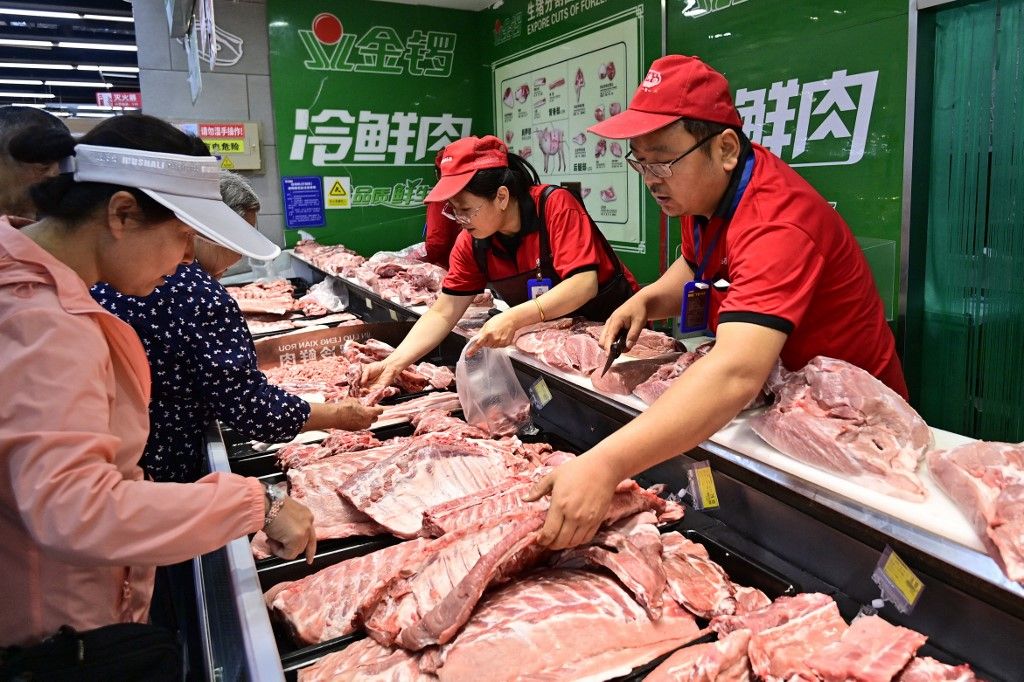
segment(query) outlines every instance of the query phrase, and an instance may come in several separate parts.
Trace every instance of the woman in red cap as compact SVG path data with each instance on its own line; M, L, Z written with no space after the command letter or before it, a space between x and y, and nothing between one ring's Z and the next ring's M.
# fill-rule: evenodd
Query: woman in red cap
M475 297L489 287L511 307L489 320L472 342L474 346L497 347L511 344L515 331L527 325L569 315L579 315L602 323L639 288L631 273L623 265L580 202L568 189L541 184L535 170L522 158L508 151L504 142L493 136L463 138L447 146L439 161L440 179L424 201L446 203L444 212L464 228L455 243L440 297L388 359L365 367L363 382L387 382L439 343L451 331Z

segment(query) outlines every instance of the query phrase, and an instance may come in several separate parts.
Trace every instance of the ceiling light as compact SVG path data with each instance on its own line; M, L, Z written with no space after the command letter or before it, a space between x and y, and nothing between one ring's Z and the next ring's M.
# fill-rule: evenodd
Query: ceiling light
M49 11L24 9L0 8L0 15L7 15L33 17L57 18L68 19L81 19L83 15L73 12Z
M57 43L57 47L63 48L86 49L102 50L123 51L130 51L137 52L137 46L133 45L109 43L96 43L70 42L62 41Z
M9 103L5 103L4 106L16 106L23 107L40 108L45 108L47 105L43 103L12 102L11 102Z
M30 63L4 62L0 62L0 68L21 69L36 69L59 70L73 70L74 66L67 64Z
M71 81L49 80L44 82L46 86L66 87L79 87L102 88L108 88L112 87L112 84L104 82L80 81Z
M52 48L54 44L50 41L42 40L32 40L16 39L0 38L0 45L7 46L39 48Z
M108 15L84 14L82 18L89 20L109 21L116 22L126 22L124 23L134 22L133 17L121 15Z
M94 65L79 65L75 68L82 71L106 72L117 73L115 72L132 73L139 73L139 67L135 66L116 66Z
M15 85L43 85L43 80L19 79L12 79L0 78L0 84Z
M64 111L56 111L47 109L46 112L59 117L69 117L72 115L68 112Z
M49 99L52 99L56 97L53 93L38 93L16 92L0 92L0 97L15 98Z
M116 114L110 113L84 112L86 113L76 113L75 116L78 117L87 117L104 118L108 118L113 116Z

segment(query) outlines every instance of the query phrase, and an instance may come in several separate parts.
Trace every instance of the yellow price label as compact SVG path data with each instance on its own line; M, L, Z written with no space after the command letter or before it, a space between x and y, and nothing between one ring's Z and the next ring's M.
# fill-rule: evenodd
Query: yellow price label
M885 575L906 600L912 606L917 600L924 587L923 583L896 553L891 552L884 564L883 571Z
M390 318L394 321L398 320L397 312L393 309L389 309L389 314Z
M531 385L529 391L532 403L538 410L541 409L552 400L552 394L543 377L541 377Z
M694 471L699 495L703 509L708 509L717 508L720 506L711 468L706 465L698 467Z

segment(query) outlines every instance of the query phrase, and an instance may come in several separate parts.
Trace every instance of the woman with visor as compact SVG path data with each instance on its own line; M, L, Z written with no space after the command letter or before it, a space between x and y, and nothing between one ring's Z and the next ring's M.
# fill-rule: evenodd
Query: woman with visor
M475 296L488 287L511 307L487 321L471 342L474 347L500 347L509 345L520 327L573 314L601 323L639 288L632 275L618 258L579 200L568 189L541 184L536 171L495 136L462 138L446 147L439 162L440 179L424 201L447 202L445 213L463 227L450 256L449 269L437 301L416 324L391 356L364 369L363 383L388 384L398 373L438 344L452 330Z
M147 482L139 465L149 427L150 372L144 349L132 328L100 307L90 296L89 287L101 280L135 296L146 296L193 258L196 233L234 251L264 260L274 257L280 250L221 202L218 160L201 152L191 137L153 116L131 115L107 119L76 143L68 132L28 130L12 138L8 148L13 158L30 164L65 155L60 174L31 188L32 199L44 218L17 230L0 216L0 384L7 389L0 415L0 540L0 572L6 580L6 606L0 610L0 647L33 645L67 624L79 631L147 619L155 568L214 550L231 540L263 529L271 539L272 550L281 557L314 556L316 542L311 513L303 506L263 487L257 479L217 472L188 484Z

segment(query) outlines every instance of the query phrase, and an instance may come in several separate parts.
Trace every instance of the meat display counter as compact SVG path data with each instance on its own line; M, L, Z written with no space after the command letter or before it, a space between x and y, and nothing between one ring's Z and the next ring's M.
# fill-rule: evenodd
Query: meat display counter
M929 637L927 654L950 663L969 662L982 680L1024 681L1024 589L1006 578L986 553L953 540L940 528L933 530L835 491L830 487L775 467L754 450L740 424L713 437L696 449L657 466L638 477L644 484L663 483L673 492L686 489L690 463L707 460L713 469L720 506L713 511L687 512L685 530L700 533L722 548L722 556L736 555L798 591L821 591L835 596L848 620L880 594L871 576L885 547L891 547L923 582L924 591L914 610L906 616L887 604L879 613L888 621L919 631ZM204 648L209 672L218 679L288 680L301 662L280 649L261 596L265 587L244 538L196 560ZM642 406L596 392L583 381L550 368L527 355L512 351L513 364L524 387L543 379L552 398L535 416L535 423L549 436L580 453L637 416ZM368 321L415 320L424 309L402 307L350 280L337 278L349 291L350 310ZM232 470L221 432L215 426L208 435L211 470ZM297 275L314 280L327 276L304 263L296 266ZM455 349L465 340L454 335L445 342Z

